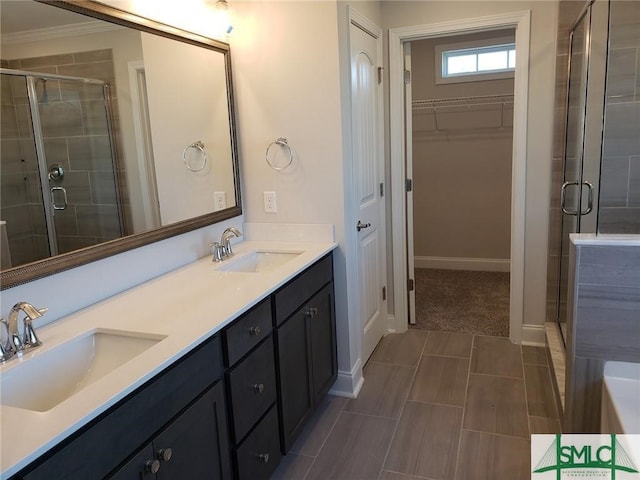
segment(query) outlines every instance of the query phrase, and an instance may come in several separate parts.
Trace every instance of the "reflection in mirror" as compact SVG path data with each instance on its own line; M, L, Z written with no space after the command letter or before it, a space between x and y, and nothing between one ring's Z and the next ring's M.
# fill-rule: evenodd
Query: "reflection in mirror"
M7 272L46 258L81 251L83 260L63 257L65 268L240 214L228 46L184 32L185 40L175 35L176 29L138 18L144 31L132 28L131 15L98 4L80 10L105 19L105 13L118 16L119 25L33 1L2 1L1 63L2 71L1 199L0 206L3 288L7 288ZM39 277L57 270L36 265ZM113 240L130 236L136 240L119 244ZM105 242L109 242L109 254L99 248ZM21 274L19 283L32 278ZM153 230L154 236L141 235Z

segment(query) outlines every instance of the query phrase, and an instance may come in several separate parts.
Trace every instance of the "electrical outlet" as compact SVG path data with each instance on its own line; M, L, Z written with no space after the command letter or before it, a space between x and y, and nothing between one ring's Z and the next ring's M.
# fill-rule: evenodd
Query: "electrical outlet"
M271 191L272 192L263 191L264 199L264 213L277 213L276 193Z
M226 192L222 191L217 191L215 192L214 193L214 200L215 210L221 210L225 208L226 208Z

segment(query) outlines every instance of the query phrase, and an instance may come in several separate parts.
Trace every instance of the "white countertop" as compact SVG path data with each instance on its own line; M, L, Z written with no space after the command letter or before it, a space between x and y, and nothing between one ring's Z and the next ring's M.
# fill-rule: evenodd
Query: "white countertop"
M93 305L38 329L37 333L43 345L18 359L12 359L0 368L1 374L76 337L98 328L122 330L160 335L167 335L165 339L48 411L39 412L0 405L1 429L0 458L0 479L8 478L190 351L338 245L332 242L311 243L303 242L246 241L234 244L235 259L254 250L283 251L298 251L303 252L281 266L264 273L247 273L218 271L219 264L215 264L207 257ZM97 278L87 282L100 282Z

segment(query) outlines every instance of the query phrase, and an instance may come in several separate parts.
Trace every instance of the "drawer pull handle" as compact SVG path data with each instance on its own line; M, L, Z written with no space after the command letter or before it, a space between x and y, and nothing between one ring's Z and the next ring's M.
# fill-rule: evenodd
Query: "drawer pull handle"
M256 336L260 335L261 331L260 327L258 326L253 326L249 328L249 332L251 336Z
M265 390L264 384L260 383L261 384L254 384L252 388L255 394L261 394L264 392L264 388Z
M157 455L158 460L167 462L171 460L172 456L172 449L170 448L164 448L166 449L162 449L158 450Z
M148 460L145 464L145 471L150 473L155 474L159 471L160 467L160 461L156 459L154 460Z
M318 314L318 308L316 307L309 307L311 308L307 308L306 312L305 312L308 317L313 318Z
M264 464L268 463L270 457L268 453L263 453L257 455L259 462Z

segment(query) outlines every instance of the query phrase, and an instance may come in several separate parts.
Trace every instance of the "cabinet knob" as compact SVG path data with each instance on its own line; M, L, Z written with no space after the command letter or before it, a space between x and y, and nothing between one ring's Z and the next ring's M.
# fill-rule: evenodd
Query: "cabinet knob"
M270 457L268 453L262 453L257 455L259 462L264 464L268 463Z
M318 313L318 308L316 307L310 307L306 310L305 314L311 318L314 318Z
M265 388L264 386L265 385L261 383L259 384L254 384L253 387L252 387L255 394L261 394L263 393Z
M258 326L253 326L249 328L249 332L251 336L256 336L260 335L261 331L260 327Z
M158 460L168 462L172 457L172 449L170 448L165 448L163 449L159 449L157 453L157 458Z
M150 473L155 474L159 471L161 465L159 460L155 459L153 460L148 460L145 464L145 471Z

